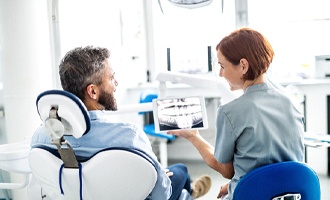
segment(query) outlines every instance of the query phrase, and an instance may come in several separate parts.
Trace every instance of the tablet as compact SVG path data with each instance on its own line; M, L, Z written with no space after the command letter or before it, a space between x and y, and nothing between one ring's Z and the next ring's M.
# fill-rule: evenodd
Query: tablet
M203 96L194 96L192 97L172 97L153 99L153 112L155 127L156 132L166 132L170 130L191 129L204 129L208 128L207 113L206 114L205 100Z

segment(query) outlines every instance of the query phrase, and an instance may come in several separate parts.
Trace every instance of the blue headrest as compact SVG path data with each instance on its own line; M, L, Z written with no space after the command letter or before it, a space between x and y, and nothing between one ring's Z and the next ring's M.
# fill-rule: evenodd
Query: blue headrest
M72 135L76 138L78 138L89 131L90 127L90 119L89 114L85 106L81 100L76 96L69 92L61 90L48 90L38 95L36 102L37 109L41 119L45 124L47 131L52 138L59 138L64 135ZM58 119L54 119L49 117L50 111L54 107L57 109Z

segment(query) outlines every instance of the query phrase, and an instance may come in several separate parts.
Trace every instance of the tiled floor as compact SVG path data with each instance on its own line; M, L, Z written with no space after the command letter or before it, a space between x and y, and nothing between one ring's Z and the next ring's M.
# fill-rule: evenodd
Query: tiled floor
M188 169L192 179L196 178L202 175L207 174L211 176L212 180L212 185L210 191L204 196L197 199L199 200L217 200L217 195L222 184L226 183L228 180L223 178L219 173L213 170L209 167L202 161L196 160L198 161L192 160L180 160L180 162L185 164L188 166ZM330 200L330 178L325 175L319 175L319 177L321 185L321 200ZM169 164L179 162L178 160L169 160Z

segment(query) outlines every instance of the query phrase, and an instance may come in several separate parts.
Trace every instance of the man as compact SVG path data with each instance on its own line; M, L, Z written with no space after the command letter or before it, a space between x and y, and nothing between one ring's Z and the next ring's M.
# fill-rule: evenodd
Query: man
M156 183L154 188L146 199L170 199L177 200L181 194L182 189L185 189L192 194L193 198L197 198L205 194L210 189L211 181L209 176L203 176L193 182L191 187L190 178L185 165L181 164L170 165L167 170L158 162L156 157L152 150L150 142L148 138L141 128L133 124L125 123L111 122L106 116L104 110L117 110L117 104L114 95L118 83L115 77L115 73L111 66L109 59L111 54L108 49L97 47L89 46L82 48L83 47L76 48L68 52L60 63L59 70L60 78L63 89L74 94L81 99L89 112L91 123L90 131L79 139L69 136L64 137L72 146L77 156L88 157L103 149L111 147L126 147L141 150L155 162L158 175ZM51 140L45 132L42 125L35 133L32 139L31 147L42 144L55 148L55 146L51 145Z

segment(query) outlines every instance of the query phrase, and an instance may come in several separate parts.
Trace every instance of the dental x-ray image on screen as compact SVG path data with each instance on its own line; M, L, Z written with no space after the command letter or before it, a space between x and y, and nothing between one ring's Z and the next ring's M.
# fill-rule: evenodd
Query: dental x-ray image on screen
M153 99L153 108L155 127L156 132L165 132L169 130L188 129L206 129L208 126L207 116L206 113L204 97L200 96L194 97L177 97L157 99Z

